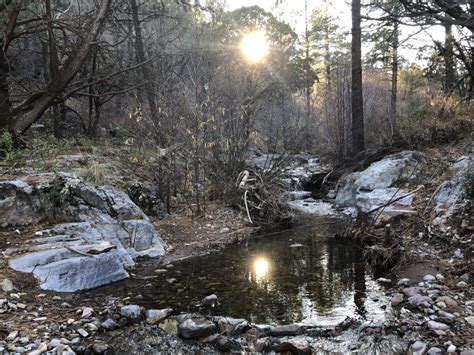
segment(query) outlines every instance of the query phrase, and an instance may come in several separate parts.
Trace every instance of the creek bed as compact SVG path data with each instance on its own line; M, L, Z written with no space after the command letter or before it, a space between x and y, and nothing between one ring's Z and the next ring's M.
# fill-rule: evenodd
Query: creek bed
M130 279L83 293L80 298L89 298L93 301L110 297L130 297L129 302L138 304L148 308L171 308L176 312L202 312L208 315L222 315L243 318L255 323L283 324L300 323L329 327L340 323L347 317L365 320L382 321L391 309L383 288L375 280L377 276L363 260L361 249L356 245L338 240L334 235L340 231L342 224L328 218L313 218L303 221L304 225L314 225L308 228L300 227L261 238L251 239L244 243L235 244L210 254L177 262L165 272L156 273L154 269L163 267L149 262L141 266ZM203 298L211 294L217 294L218 306L203 309L199 304Z

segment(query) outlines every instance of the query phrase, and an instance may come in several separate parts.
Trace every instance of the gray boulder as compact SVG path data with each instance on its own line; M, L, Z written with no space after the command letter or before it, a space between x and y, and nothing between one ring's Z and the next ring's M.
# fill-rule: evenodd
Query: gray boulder
M136 305L127 305L122 307L121 306L120 312L122 317L123 317L127 318L130 322L135 323L139 323L142 318L142 310L140 306Z
M400 184L416 177L420 169L423 162L423 157L421 153L414 151L406 151L390 155L379 161L372 163L366 170L349 174L341 178L338 183L335 201L337 205L345 207L356 207L364 212L368 212L406 194L406 190L399 188ZM410 209L413 199L413 195L410 195L385 208L384 214L381 218L387 220L396 215L415 213Z
M130 199L126 194L109 186L93 187L79 178L65 174L42 174L0 183L0 224L5 225L24 225L46 220L50 217L54 209L55 217L69 222L54 225L50 228L36 232L30 240L22 246L6 250L5 254L14 256L9 261L10 267L18 271L32 273L38 280L42 289L63 292L70 292L97 287L129 277L127 269L135 266L134 259L139 256L159 257L165 254L165 244L145 214ZM52 200L61 206L51 205Z
M190 339L203 338L216 333L217 331L217 327L214 322L208 320L204 318L191 318L187 319L178 326L178 335L185 339Z

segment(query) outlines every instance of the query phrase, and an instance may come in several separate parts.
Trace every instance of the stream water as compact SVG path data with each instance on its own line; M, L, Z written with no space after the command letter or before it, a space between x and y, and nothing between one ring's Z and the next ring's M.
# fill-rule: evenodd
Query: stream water
M152 264L141 266L136 274L128 280L87 292L84 296L99 299L110 296L130 297L130 301L150 308L172 308L177 312L190 312L199 311L216 315L224 315L246 319L256 323L290 324L295 322L325 326L333 326L349 317L370 320L382 320L388 311L385 307L388 303L383 290L375 281L376 276L363 260L359 246L342 242L333 236L340 229L341 221L313 217L302 222L313 227L302 227L265 237L253 239L246 243L233 245L215 253L178 262L166 272L156 274ZM199 305L201 300L210 293L218 296L218 305L210 309L202 309Z

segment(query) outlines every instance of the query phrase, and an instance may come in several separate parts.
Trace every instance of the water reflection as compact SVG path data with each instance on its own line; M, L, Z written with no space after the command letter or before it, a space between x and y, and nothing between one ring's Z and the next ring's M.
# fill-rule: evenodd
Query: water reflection
M332 230L320 229L290 232L267 239L263 239L248 243L248 246L236 245L210 255L177 263L174 268L165 274L155 275L152 282L132 279L98 291L116 295L124 294L132 296L140 293L144 299L136 302L148 308L163 308L170 307L178 311L192 312L197 310L196 305L204 296L214 293L218 296L219 305L210 311L216 315L226 315L243 318L260 323L279 323L286 324L296 322L316 323L325 326L333 325L348 317L382 318L385 311L380 307L385 296L376 283L370 269L366 265L359 249L354 246L345 245L333 239L322 237ZM168 284L166 278L176 278L179 282ZM297 244L302 244L298 247L289 247Z
M270 268L270 262L268 258L261 256L259 256L254 260L253 265L254 277L255 281L259 284L263 284L266 280L268 280ZM252 281L252 274L250 274L250 278Z

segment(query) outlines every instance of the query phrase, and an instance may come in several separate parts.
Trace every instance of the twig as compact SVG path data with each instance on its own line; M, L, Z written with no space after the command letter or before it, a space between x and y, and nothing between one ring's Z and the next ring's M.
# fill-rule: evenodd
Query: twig
M85 256L89 257L93 257L93 255L88 253L84 253L71 248L71 247L64 245L63 246L63 247L72 252Z
M247 215L250 223L253 224L250 214L247 201L247 196L248 190L246 190L244 194L244 202L246 209Z

